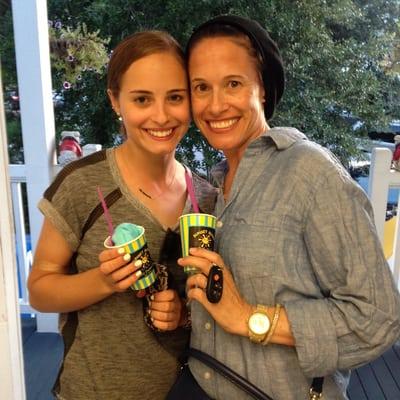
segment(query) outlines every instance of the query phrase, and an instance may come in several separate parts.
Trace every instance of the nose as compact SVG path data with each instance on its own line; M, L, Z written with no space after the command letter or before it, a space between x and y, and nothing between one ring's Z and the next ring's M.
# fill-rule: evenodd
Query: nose
M213 90L210 100L209 108L210 112L214 115L218 115L228 109L228 104L227 104L225 95L222 90Z
M154 113L152 118L154 122L155 122L160 125L165 125L169 120L169 116L166 104L162 102L155 104L155 106Z

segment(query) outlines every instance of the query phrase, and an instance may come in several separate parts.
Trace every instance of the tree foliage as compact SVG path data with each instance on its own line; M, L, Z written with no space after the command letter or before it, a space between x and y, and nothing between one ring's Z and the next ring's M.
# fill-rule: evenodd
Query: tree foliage
M49 19L74 29L83 24L87 26L88 32L98 32L99 37L104 39L111 38L107 48L111 50L122 38L137 30L152 29L168 30L184 45L194 27L213 16L230 13L254 18L267 28L280 47L286 68L286 90L283 99L270 125L293 126L305 132L309 137L330 148L345 162L356 153L355 133L350 122L357 118L364 122L357 134L364 134L369 130L387 126L389 120L399 119L399 105L400 83L397 73L388 74L384 61L398 47L399 29L399 2L394 0L261 0L254 2L239 0L199 0L195 1L175 0L154 0L150 2L140 0L115 0L111 3L106 0L48 0ZM105 76L86 71L77 86L69 91L62 90L60 76L54 73L54 90L62 91L65 102L64 106L56 110L56 127L58 133L64 130L79 130L86 141L112 145L117 138L118 124L106 97L105 86ZM190 165L208 170L218 157L201 138L196 128L192 127L179 148L180 157ZM10 13L5 12L1 18L0 51L10 58L11 32ZM203 152L206 159L201 164L195 159L196 150ZM13 72L6 72L7 85L15 85ZM10 63L6 63L2 69L12 70Z

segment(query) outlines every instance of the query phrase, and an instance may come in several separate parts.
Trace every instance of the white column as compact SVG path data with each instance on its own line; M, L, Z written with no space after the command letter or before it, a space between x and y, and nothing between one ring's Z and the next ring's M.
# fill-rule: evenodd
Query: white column
M20 321L18 303L18 291L17 274L14 237L13 233L12 212L8 171L8 160L4 110L1 76L0 70L0 205L0 309L0 396L2 399L19 400L25 400L25 391L23 357Z
M48 30L47 4L45 0L12 0L12 8L19 93L24 152L27 175L27 187L30 227L31 231L32 249L35 250L43 219L37 208L37 204L44 191L50 183L53 175L53 168L56 160L55 155L55 137L54 114L52 99L52 90ZM38 331L58 331L58 318L57 314L37 314Z

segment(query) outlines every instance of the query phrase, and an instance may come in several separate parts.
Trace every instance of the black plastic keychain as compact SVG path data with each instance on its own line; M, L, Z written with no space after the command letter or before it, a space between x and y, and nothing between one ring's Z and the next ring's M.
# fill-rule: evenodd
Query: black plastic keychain
M214 303L218 303L222 297L223 287L223 272L221 268L214 263L210 269L207 281L206 291L206 295L209 302Z

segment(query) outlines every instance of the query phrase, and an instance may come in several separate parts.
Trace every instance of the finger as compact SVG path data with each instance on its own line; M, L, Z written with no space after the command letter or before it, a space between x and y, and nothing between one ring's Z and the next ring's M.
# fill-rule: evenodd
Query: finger
M160 302L152 301L150 305L150 309L155 311L164 312L172 312L177 310L180 309L178 302Z
M100 262L101 263L106 262L113 259L126 253L124 248L120 247L122 248L108 249L106 249L101 252L100 253L98 257Z
M161 301L159 302L168 301L173 301L177 296L176 290L168 289L158 292L154 293L153 297L153 301Z
M155 320L154 319L153 324L154 326L159 329L165 331L175 330L178 326L178 321L174 322L166 322Z
M192 256L204 258L208 260L212 263L216 264L222 268L224 267L224 262L220 255L217 253L213 251L202 248L198 248L194 247L189 249L189 254L194 255Z
M130 254L126 254L122 256L121 255L116 258L106 261L101 264L100 265L100 269L103 274L108 275L112 273L128 263L131 259L131 258Z
M187 280L187 287L189 291L192 288L196 288L196 287L200 288L204 290L206 288L207 284L207 277L203 274L197 274L190 276Z
M111 274L112 279L116 282L118 282L126 278L131 275L133 275L138 279L140 278L142 274L141 270L136 271L136 267L133 262L128 264L120 268Z
M167 322L171 322L179 319L179 318L176 312L163 312L159 311L151 310L151 317L153 318L153 322L158 321Z
M115 291L120 292L126 291L129 288L138 280L138 277L133 274L117 282L114 282L113 286L114 286Z
M207 299L205 291L203 289L194 287L196 288L188 289L187 295L188 299L193 300L195 300L202 304L207 310L208 312L209 305L213 306L213 304L209 303Z
M179 265L184 266L192 266L197 268L203 273L207 275L212 265L211 261L205 258L198 257L192 256L188 256L181 258L177 261Z

